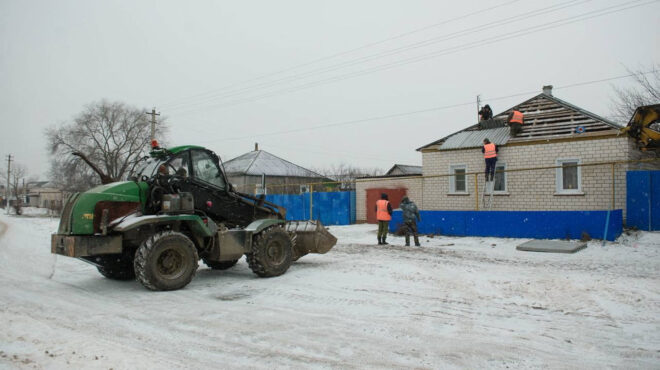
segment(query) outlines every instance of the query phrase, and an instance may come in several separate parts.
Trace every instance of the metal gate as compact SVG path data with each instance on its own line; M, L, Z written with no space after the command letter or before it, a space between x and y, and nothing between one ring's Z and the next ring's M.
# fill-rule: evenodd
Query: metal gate
M626 180L627 190L626 200L627 204L626 213L626 223L628 227L635 227L641 230L655 231L660 230L660 171L628 171Z

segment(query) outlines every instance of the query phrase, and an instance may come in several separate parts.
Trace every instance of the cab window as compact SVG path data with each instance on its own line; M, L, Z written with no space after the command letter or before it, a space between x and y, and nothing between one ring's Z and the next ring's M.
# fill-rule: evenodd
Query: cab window
M184 153L171 159L167 164L163 170L166 171L166 175L175 176L187 177L189 169L189 157L188 153Z
M210 153L203 151L192 151L192 166L193 176L197 179L214 185L222 189L226 187L225 181L217 164L217 160Z

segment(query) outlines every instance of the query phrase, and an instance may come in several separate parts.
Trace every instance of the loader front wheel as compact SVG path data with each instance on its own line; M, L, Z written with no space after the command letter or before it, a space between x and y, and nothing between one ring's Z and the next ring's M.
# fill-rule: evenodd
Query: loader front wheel
M287 232L281 227L275 226L267 229L258 234L254 237L250 253L246 255L249 266L254 273L261 277L272 277L281 275L286 272L292 262L292 245L291 240Z
M198 255L194 243L184 234L172 231L164 231L155 234L143 242L138 249L134 261L134 266L137 279L148 289L162 291L179 289L184 287L192 280L198 267Z

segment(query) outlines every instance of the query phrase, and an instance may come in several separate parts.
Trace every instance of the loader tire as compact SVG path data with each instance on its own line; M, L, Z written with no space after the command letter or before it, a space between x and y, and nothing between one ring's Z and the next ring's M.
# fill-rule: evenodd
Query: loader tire
M198 255L194 243L184 234L172 231L165 231L154 234L144 241L137 250L134 262L135 273L138 281L148 289L157 291L176 290L185 287L193 278L198 267Z
M254 273L261 277L272 277L281 275L286 272L292 262L292 245L291 240L287 232L282 228L277 226L273 226L261 232L254 237L251 249L251 253L245 255L250 268Z
M109 279L123 281L135 279L135 275L134 264L132 256L122 255L105 255L101 261L101 265L96 267L100 274Z
M237 264L238 260L222 261L223 262L214 261L210 261L206 259L203 259L204 263L210 268L214 270L225 270L230 268Z

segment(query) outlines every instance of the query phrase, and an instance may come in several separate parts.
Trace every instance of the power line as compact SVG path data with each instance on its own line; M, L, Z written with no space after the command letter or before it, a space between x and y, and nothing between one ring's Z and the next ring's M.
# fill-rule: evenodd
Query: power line
M329 83L340 81L373 73L441 56L448 55L486 45L491 45L495 43L519 37L598 17L619 12L633 8L651 4L660 0L654 0L639 4L627 6L632 3L640 2L642 0L634 0L626 3L608 7L574 16L498 35L490 38L452 47L423 55L415 57L404 59L372 68L365 69L333 77L315 81L297 86L247 98L239 99L222 104L210 105L206 108L221 108L254 101L274 96L310 88ZM184 114L189 111L183 111L178 114Z
M361 123L382 120L392 118L396 118L429 112L440 111L463 106L473 105L474 101L460 103L404 112L359 119L325 124L308 127L270 132L266 133L255 133L247 136L233 137L214 140L203 141L199 143L207 143L238 140L251 139L257 137L273 136L312 130L356 124ZM606 82L635 76L636 73L629 74L601 79L581 82L554 87L555 90ZM528 91L504 96L482 99L485 101L496 101L535 93L537 91ZM644 75L656 72L654 71L647 71L640 74Z
M562 3L518 14L505 18L489 22L462 30L453 32L385 51L332 65L285 77L272 81L268 81L207 96L197 102L192 103L176 103L170 106L170 109L190 109L190 106L197 106L202 105L218 98L227 98L238 95L241 95L252 90L266 88L303 79L318 74L327 73L348 67L365 63L385 57L402 53L411 50L450 40L482 31L487 29L492 31L492 28L509 25L517 22L526 21L532 18L578 5L591 1L592 0L571 0Z
M189 100L195 98L206 95L211 94L223 89L263 79L272 76L277 75L304 67L341 56L353 53L360 50L368 48L424 31L433 28L441 26L479 14L482 14L489 11L515 3L521 0L513 0L501 4L482 9L433 24L410 31L399 34L392 37L369 43L350 49L333 54L296 65L277 71L266 74L247 80L226 86L224 88L216 89L177 100L177 101L169 102L160 105L170 107L172 104L177 105L178 101Z

